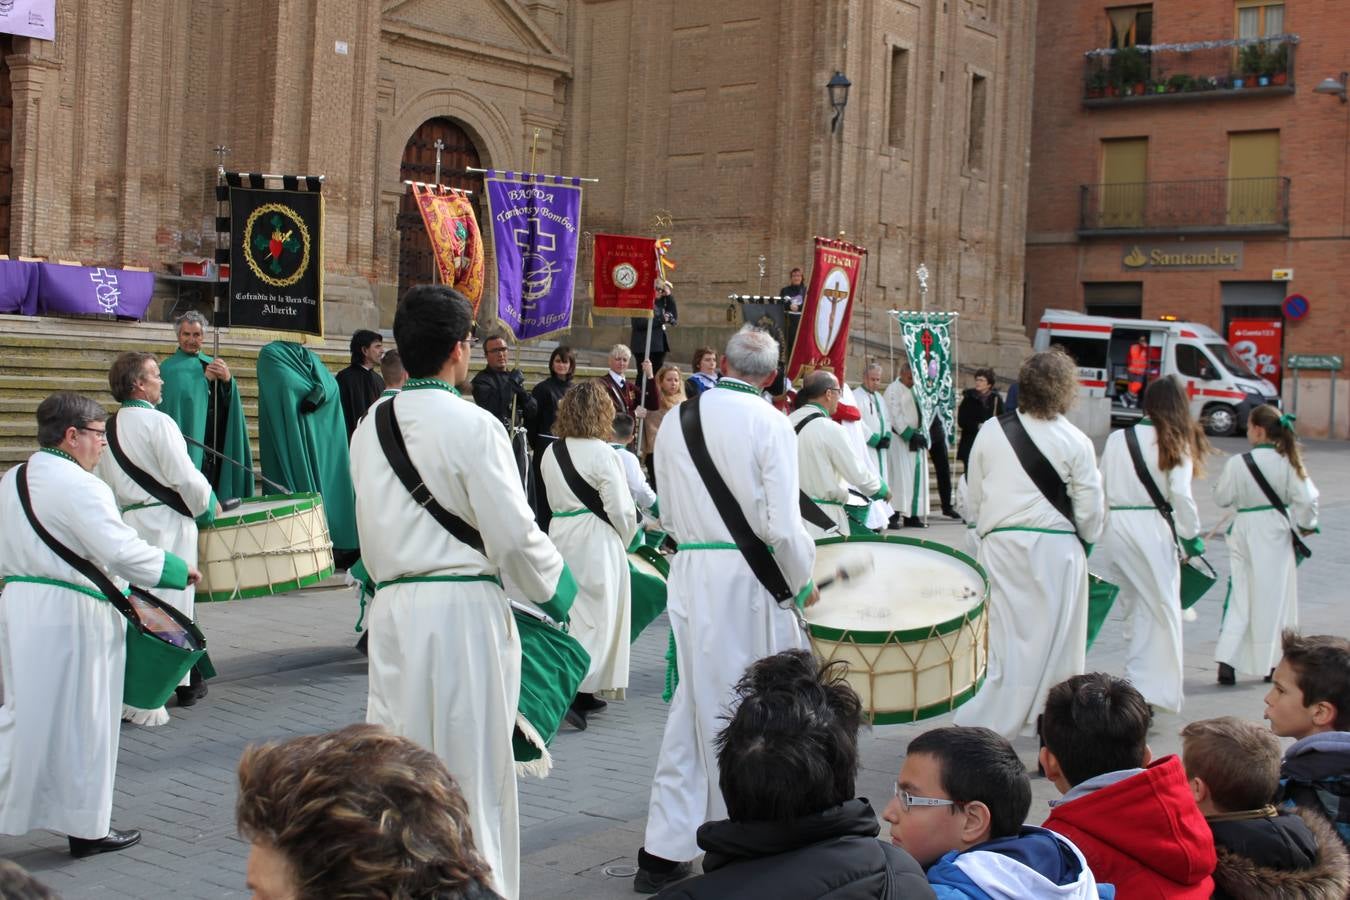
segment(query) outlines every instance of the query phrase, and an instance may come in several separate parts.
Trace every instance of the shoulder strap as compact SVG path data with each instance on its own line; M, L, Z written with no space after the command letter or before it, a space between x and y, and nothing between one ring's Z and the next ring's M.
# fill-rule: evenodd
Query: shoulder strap
M1285 505L1263 474L1254 459L1253 455L1250 451L1242 454L1242 458L1253 478L1272 506L1283 514L1288 515Z
M152 497L174 511L188 518L195 518L187 504L179 493L154 479L151 475L133 463L125 454L118 440L116 422L117 414L115 413L106 420L106 435L109 447L116 462L128 477Z
M139 627L140 623L130 603L109 577L96 565L80 556L52 535L38 520L32 507L27 478L27 463L19 467L16 476L16 484L21 506L30 524L44 544L54 552L61 560L94 584L123 616Z
M839 528L837 523L827 514L803 491L799 491L799 508L802 518L819 528L826 531ZM795 433L800 435L805 426L826 416L822 413L814 413L803 418L794 427Z
M417 503L454 537L481 554L486 555L481 534L461 518L443 507L435 498L410 459L395 413L395 402L399 397L392 397L376 408L375 414L377 433L382 450L395 474Z
M585 480L576 469L566 445L566 437L552 443L550 447L569 489L573 492L584 507L611 527L615 527L604 508L603 501L597 489Z
M1072 502L1065 484L1053 466L1031 439L1017 413L1013 412L997 417L1015 454L1026 473L1052 506L1064 516L1076 531L1077 526Z
M802 431L804 427L814 421L825 417L823 413L815 413L802 418L794 427L795 433L799 435Z
M683 435L693 463L719 514L750 569L766 590L780 603L791 600L794 595L765 544L754 533L743 511L712 462L703 434L698 402L707 394L701 394L680 404L680 422Z
M1125 430L1125 439L1135 472L1149 496L1151 501L1166 521L1172 533L1174 542L1178 541L1172 505L1166 501L1145 464L1135 425Z

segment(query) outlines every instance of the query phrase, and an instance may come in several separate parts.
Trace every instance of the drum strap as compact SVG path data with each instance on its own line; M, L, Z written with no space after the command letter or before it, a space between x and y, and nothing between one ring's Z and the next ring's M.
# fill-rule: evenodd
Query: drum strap
M1068 493L1067 486L1060 477L1052 464L1032 440L1016 412L1010 412L997 418L1019 462L1034 484L1052 506L1066 518L1072 528L1077 529L1072 499Z
M1166 501L1147 468L1137 434L1136 425L1125 430L1125 438L1135 472L1145 489L1154 505L1166 521L1172 534L1174 544L1178 542L1178 536L1174 519L1173 505Z
M391 397L375 409L375 419L378 438L382 449L392 469L399 480L409 492L415 502L456 539L486 556L484 545L480 532L461 518L443 507L435 498L424 482L410 458L395 414L395 405L399 397Z
M156 500L184 517L191 519L195 518L188 505L178 492L154 479L151 475L133 463L124 452L118 439L116 423L117 414L115 413L106 420L106 435L109 447L118 465L130 479Z
M553 453L568 487L587 510L617 531L617 528L607 515L600 492L580 475L572 460L564 438L553 442L548 451Z
M680 424L692 462L733 540L752 572L766 590L780 603L791 601L794 595L779 567L774 561L769 548L754 532L742 509L716 468L709 454L703 433L698 403L705 393L689 399L680 405Z
M822 511L816 503L803 491L799 491L799 507L802 518L813 525L826 531L837 530L838 525L829 515ZM805 426L818 419L826 418L821 412L806 416L794 426L795 434L800 435Z
M1242 453L1243 461L1260 489L1267 498L1272 506L1284 516L1289 524L1294 552L1297 559L1305 559L1311 557L1311 552L1295 530L1292 520L1289 516L1286 506L1265 477L1256 463L1251 452Z

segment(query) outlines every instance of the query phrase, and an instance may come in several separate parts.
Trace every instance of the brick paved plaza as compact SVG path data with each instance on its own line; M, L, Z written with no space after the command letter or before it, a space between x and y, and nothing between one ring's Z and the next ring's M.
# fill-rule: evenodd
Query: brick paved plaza
M0 856L18 861L67 898L220 898L246 896L244 873L248 847L236 837L233 821L234 767L242 748L250 742L326 730L365 718L366 662L352 650L355 605L349 589L336 587L259 600L203 605L200 614L220 673L204 703L185 711L171 709L173 722L157 730L123 726L113 827L143 829L144 842L128 851L77 861L68 856L64 837L39 831L21 838L0 837ZM645 633L634 648L629 699L594 717L587 733L565 730L554 743L555 770L547 780L521 780L523 897L631 897L631 878L610 876L605 870L635 864L665 713L661 699L667 631L663 618ZM1309 443L1306 464L1322 492L1322 534L1311 542L1315 555L1300 575L1302 629L1345 633L1350 528L1344 513L1350 506L1350 456L1343 444ZM1199 620L1185 624L1188 702L1183 716L1161 716L1152 743L1155 754L1176 752L1181 722L1229 713L1259 720L1266 686L1250 679L1225 690L1216 686L1211 658L1222 601L1222 583L1198 606ZM888 726L864 733L858 791L880 810L889 795L902 751L913 734L949 719L945 717L917 726ZM1088 657L1089 667L1119 672L1124 654L1118 619L1111 619ZM1043 779L1035 779L1032 821L1043 819L1053 788ZM1204 521L1211 527L1218 519L1207 484L1196 489ZM1222 540L1215 540L1208 558L1226 575L1227 555ZM959 527L943 524L924 536L955 543ZM1034 765L1034 740L1019 740L1024 761ZM1233 439L1218 442L1226 453L1239 450L1246 442ZM1206 480L1212 484L1223 462L1216 459Z

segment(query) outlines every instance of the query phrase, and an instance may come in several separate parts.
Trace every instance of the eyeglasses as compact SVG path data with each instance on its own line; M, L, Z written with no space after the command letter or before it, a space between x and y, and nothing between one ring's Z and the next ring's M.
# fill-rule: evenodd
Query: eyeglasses
M79 431L91 433L99 436L99 438L106 441L107 437L105 429L99 429L77 426L75 428Z
M904 811L909 813L914 806L925 807L957 806L956 802L949 799L920 797L911 795L899 787L899 781L894 784L894 796L899 800Z
M484 351L490 354L503 353L507 352L508 348L505 344L501 346L488 348Z

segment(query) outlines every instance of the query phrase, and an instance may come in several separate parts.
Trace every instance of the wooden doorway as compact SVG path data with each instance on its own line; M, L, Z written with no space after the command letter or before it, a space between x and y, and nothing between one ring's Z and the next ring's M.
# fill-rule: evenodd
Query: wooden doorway
M436 142L439 138L444 144L441 156L441 185L475 191L471 196L481 230L483 221L482 179L477 175L462 174L465 167L481 167L479 151L463 127L448 118L434 118L426 121L413 133L404 150L399 179L432 183L435 176ZM410 287L433 282L435 262L418 208L409 189L405 186L397 218L399 245L398 291L400 298Z

